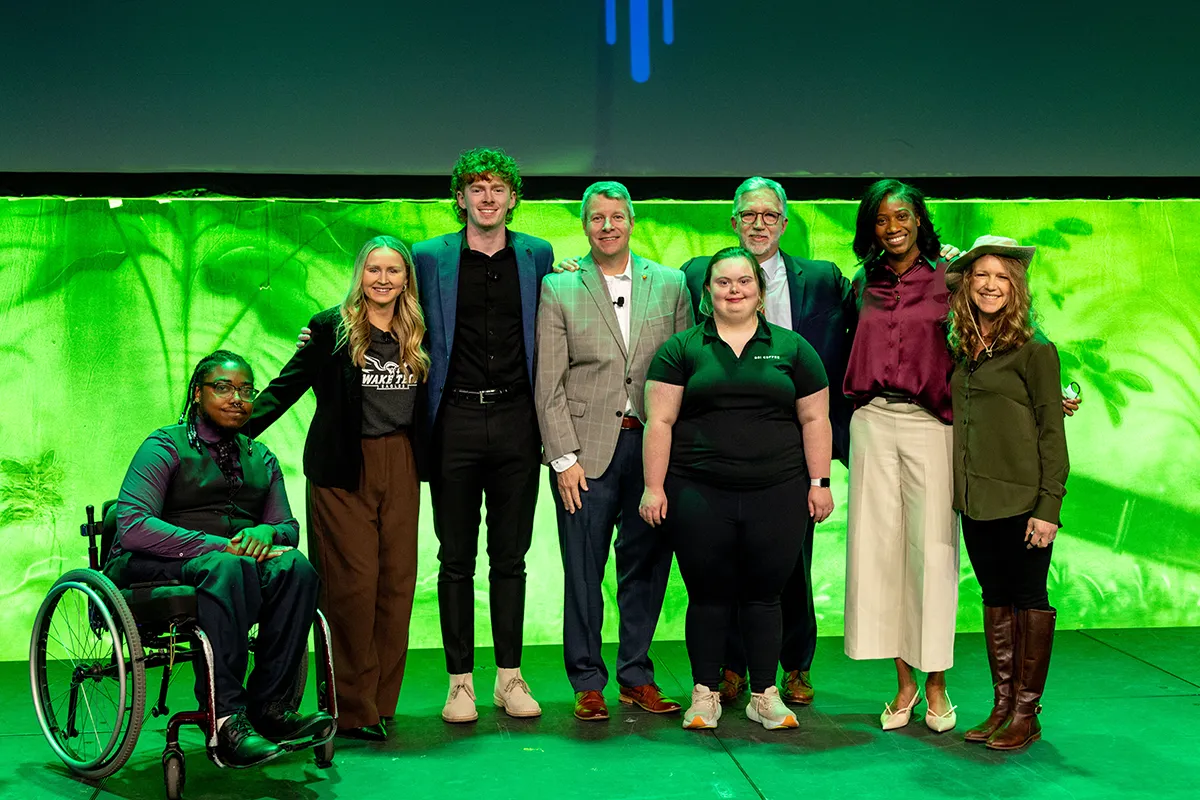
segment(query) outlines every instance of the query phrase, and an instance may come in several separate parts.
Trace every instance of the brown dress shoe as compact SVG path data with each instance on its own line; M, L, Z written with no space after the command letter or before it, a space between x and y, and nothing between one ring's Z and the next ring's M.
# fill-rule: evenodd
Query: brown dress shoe
M720 701L722 705L729 705L737 702L739 697L747 688L748 682L745 677L728 669L724 669L719 686Z
M662 694L661 690L656 684L645 684L634 687L621 686L619 697L621 703L625 704L636 705L651 713L660 714L679 712L682 707L680 703Z
M574 716L578 719L585 721L594 721L607 720L609 715L606 703L602 692L594 690L580 691L575 694Z
M786 703L801 705L810 705L813 701L815 693L809 677L809 671L792 670L787 672L782 683L781 699Z

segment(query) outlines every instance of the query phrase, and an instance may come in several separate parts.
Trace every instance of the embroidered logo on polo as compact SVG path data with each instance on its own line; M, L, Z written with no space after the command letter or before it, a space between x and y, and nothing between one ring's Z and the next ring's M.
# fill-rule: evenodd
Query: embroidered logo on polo
M782 355L766 354L768 355L754 355L753 358L755 360L782 360Z
M367 353L362 374L362 386L381 390L407 390L416 386L416 377L406 366L390 361L381 361Z

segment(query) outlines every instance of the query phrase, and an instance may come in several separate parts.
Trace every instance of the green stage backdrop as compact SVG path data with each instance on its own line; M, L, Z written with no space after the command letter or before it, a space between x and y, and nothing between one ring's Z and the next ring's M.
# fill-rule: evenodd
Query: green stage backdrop
M247 354L264 386L290 355L298 327L344 294L353 257L364 239L382 232L415 241L456 229L449 203L203 199L0 198L0 394L0 530L6 543L0 573L0 659L25 658L31 620L49 585L61 572L86 563L85 543L78 533L84 505L114 497L132 453L151 429L174 421L196 359L221 346ZM934 202L932 211L945 240L965 248L981 233L1005 234L1040 247L1031 275L1045 330L1060 346L1064 376L1083 385L1084 409L1067 423L1072 469L1049 590L1064 627L1200 625L1200 281L1200 201ZM633 240L637 253L671 266L732 243L728 202L640 202ZM550 495L544 484L528 566L527 643L561 641L561 570ZM835 260L849 275L854 202L794 203L783 248L794 255ZM846 473L838 467L834 476L835 513L817 531L813 577L822 634L842 633ZM548 238L559 257L585 253L576 202L529 202L518 208L514 227ZM283 465L296 514L304 520L301 446L313 408L311 394L263 436ZM427 505L422 512L419 579L411 640L416 647L438 647L435 543ZM958 627L968 631L980 627L979 593L964 553ZM659 629L661 638L682 638L686 596L676 573ZM476 596L478 641L489 644L485 564L480 565ZM615 637L615 611L605 619L606 639Z

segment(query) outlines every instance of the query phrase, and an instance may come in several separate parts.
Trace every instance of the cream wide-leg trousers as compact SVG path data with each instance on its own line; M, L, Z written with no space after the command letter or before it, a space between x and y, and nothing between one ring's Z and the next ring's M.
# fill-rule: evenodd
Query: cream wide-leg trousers
M854 659L901 659L922 672L942 671L952 667L959 578L959 525L952 504L952 426L945 425L919 405L876 398L853 413L850 428L850 460L845 617L845 654Z

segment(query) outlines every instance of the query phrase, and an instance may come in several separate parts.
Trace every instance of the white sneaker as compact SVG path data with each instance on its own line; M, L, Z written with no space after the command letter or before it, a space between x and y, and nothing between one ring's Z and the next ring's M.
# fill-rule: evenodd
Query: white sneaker
M693 687L690 706L684 714L682 725L684 729L700 730L705 729L715 729L722 714L719 692L711 690L704 686L698 684Z
M783 703L777 687L772 685L762 693L752 693L750 701L746 708L746 715L749 720L760 723L767 730L789 729L798 727L798 722L794 713Z
M475 721L479 718L475 703L475 695L471 673L450 675L450 686L448 696L442 711L443 720L450 723L462 723Z
M532 696L529 687L523 679L519 668L512 669L498 668L494 694L494 702L496 706L504 709L505 713L512 717L521 718L530 718L540 716L542 712L540 706Z

